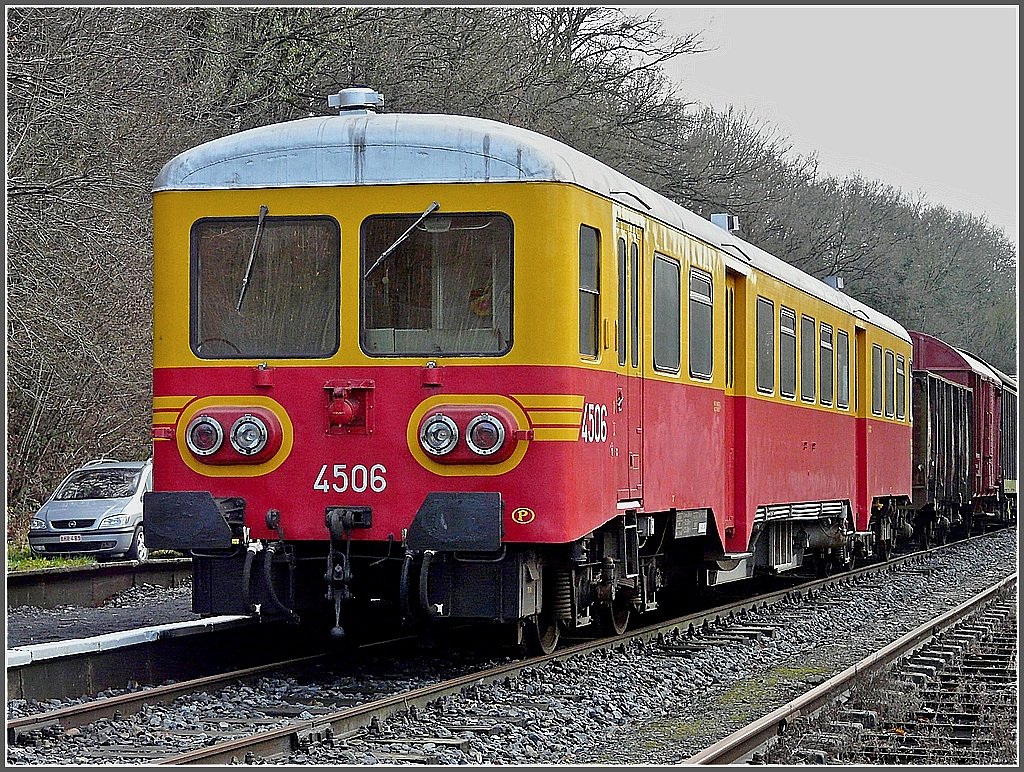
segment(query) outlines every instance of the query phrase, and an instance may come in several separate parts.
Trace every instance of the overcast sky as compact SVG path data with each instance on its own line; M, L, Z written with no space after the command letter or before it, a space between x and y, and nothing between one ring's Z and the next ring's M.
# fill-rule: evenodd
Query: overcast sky
M713 106L743 108L779 127L800 155L816 154L821 172L845 176L854 172L913 193L923 192L929 202L983 216L1018 243L1018 6L795 7L733 6L631 6L630 13L654 13L664 20L667 32L681 34L704 29L705 53L683 57L667 65L667 72L683 86L683 95Z

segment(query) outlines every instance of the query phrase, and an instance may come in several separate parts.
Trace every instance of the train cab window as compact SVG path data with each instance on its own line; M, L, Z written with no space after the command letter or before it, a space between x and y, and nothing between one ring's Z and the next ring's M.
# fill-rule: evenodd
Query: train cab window
M581 225L579 235L579 353L588 357L597 357L599 344L598 331L600 315L599 258L600 232L587 225Z
M678 373L680 366L680 316L681 308L680 267L679 262L655 253L653 283L653 333L654 337L653 356L654 366L656 370Z
M263 206L258 216L202 219L193 224L190 240L191 262L190 347L197 357L204 359L257 358L321 358L333 355L339 348L340 288L340 227L332 217L271 217Z
M816 342L816 326L814 318L802 316L800 333L801 361L801 399L805 401L814 401L816 385L815 360Z
M849 339L847 331L839 330L836 333L836 369L837 373L836 392L836 406L841 409L848 409L850 392L849 379Z
M885 353L885 416L890 417L894 417L894 399L895 395L894 378L894 357L893 352L886 350Z
M902 355L897 355L896 360L896 367L895 371L896 375L895 393L896 401L896 418L903 420L906 415L906 375L905 360Z
M796 355L797 347L796 316L794 310L784 307L780 307L780 395L794 400L796 392Z
M627 307L627 285L626 254L626 240L620 237L617 241L618 304L618 310L616 330L616 346L618 354L618 365L623 366L626 362Z
M711 379L713 369L713 291L712 276L698 269L691 268L689 280L689 335L688 339L689 351L689 368L691 377L702 379Z
M876 415L882 415L882 351L881 347L877 345L872 345L872 413Z
M758 296L756 315L756 378L757 390L763 393L770 394L774 392L775 382L775 354L774 335L775 315L773 302Z
M831 406L833 399L833 328L826 324L822 323L820 329L820 350L819 354L820 372L820 391L819 400L822 405Z
M428 215L420 214L372 216L361 225L361 270L363 276L360 341L364 351L373 356L418 355L500 355L510 350L512 338L511 288L513 229L509 217L497 213L444 214L434 211Z

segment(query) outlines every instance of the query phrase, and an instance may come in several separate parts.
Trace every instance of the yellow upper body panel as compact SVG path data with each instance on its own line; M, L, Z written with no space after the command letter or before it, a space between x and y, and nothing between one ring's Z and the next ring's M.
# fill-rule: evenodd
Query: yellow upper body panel
M798 324L803 315L850 336L850 407L803 402L817 409L868 414L871 390L870 349L874 344L903 358L909 383L910 343L801 288L753 267L732 274L730 289L734 292L732 380L726 380L726 310L727 256L720 248L630 207L571 184L550 182L493 182L485 183L432 183L319 187L158 191L154 196L154 366L160 368L236 365L254 366L267 359L202 359L190 347L192 227L205 218L256 218L262 206L275 217L318 216L334 219L340 233L340 339L336 353L324 358L273 359L273 367L322 365L343 366L407 366L433 359L438 364L558 365L620 371L616 330L619 310L616 241L627 234L641 245L641 332L644 376L665 381L680 381L762 399L786 401L778 388L766 394L755 389L756 298L762 297L774 303L776 384L780 342L778 315L780 306L793 310ZM440 213L502 213L512 222L512 340L509 352L500 356L371 356L360 346L361 228L368 217L384 214L417 215L437 201ZM649 360L653 349L652 278L656 255L680 266L680 360L679 372L655 371ZM710 378L691 377L688 365L688 279L692 268L712 278L713 367ZM598 355L580 355L580 225L599 231L598 292ZM799 374L801 352L798 346L796 367Z

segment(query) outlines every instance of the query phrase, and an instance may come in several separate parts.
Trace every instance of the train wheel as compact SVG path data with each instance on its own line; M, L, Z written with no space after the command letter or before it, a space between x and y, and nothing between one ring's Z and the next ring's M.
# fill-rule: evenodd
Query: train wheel
M556 606L557 590L553 582L554 572L550 569L545 569L545 582L543 593L541 611L526 622L526 642L528 651L535 655L544 655L553 653L557 647L560 639L561 632L559 620L555 610Z
M829 557L825 555L823 551L818 551L815 556L815 574L817 578L824 578L828 576L832 573L831 561Z
M560 629L558 620L547 614L540 614L534 619L526 621L526 641L529 652L535 655L545 655L553 653L557 648L560 638Z
M610 604L601 605L599 614L602 628L605 634L619 636L625 632L629 624L631 613L631 604L630 599L618 594L615 600Z

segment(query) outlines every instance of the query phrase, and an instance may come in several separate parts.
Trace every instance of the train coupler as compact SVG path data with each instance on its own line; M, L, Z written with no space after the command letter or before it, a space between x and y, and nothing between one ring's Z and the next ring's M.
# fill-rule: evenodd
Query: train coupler
M325 523L330 535L330 546L327 558L327 570L324 578L327 583L326 599L333 602L335 623L330 632L331 637L339 640L345 637L346 633L341 623L342 604L352 598L351 585L352 578L350 552L352 530L357 527L370 527L370 510L366 507L330 507L326 510Z

